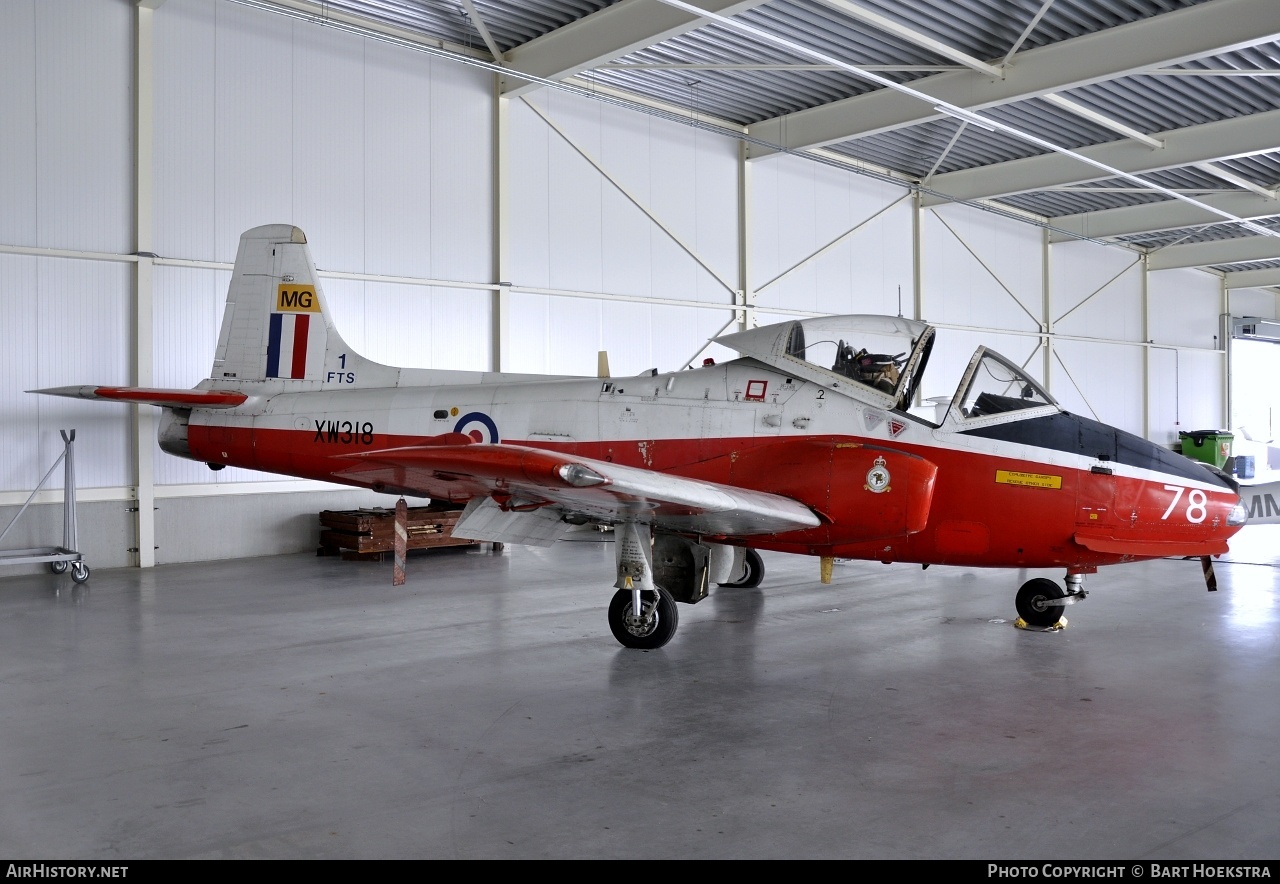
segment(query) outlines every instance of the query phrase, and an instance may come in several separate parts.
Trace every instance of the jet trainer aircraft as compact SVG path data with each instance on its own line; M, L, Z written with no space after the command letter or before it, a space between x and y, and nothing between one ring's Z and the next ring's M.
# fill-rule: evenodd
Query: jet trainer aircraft
M349 349L333 326L304 233L291 225L249 229L241 238L211 375L191 390L82 385L34 392L161 406L160 447L219 469L231 465L454 503L464 508L454 534L484 541L550 545L576 524L605 523L615 527L616 591L607 610L612 633L627 648L657 648L671 640L678 622L677 605L706 598L710 586L756 587L764 574L759 549L820 556L825 583L835 557L971 567L1063 568L1066 586L1044 577L1028 580L1015 595L1018 615L1031 626L1054 626L1067 606L1084 598L1083 577L1104 565L1160 557L1209 557L1222 554L1246 518L1235 481L1224 473L1125 432L1068 412L1018 366L983 346L973 355L944 416L936 423L908 413L935 342L935 329L924 322L881 316L803 318L717 338L741 357L718 365L629 377L592 378L397 368L371 362Z

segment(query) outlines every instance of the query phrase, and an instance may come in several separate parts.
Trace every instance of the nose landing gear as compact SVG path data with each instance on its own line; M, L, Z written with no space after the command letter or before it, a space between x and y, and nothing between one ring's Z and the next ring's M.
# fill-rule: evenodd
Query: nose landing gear
M1026 582L1016 594L1015 605L1020 618L1030 627L1052 628L1060 623L1065 606L1081 601L1088 595L1083 588L1083 574L1069 572L1065 579L1066 589L1049 578L1035 578Z

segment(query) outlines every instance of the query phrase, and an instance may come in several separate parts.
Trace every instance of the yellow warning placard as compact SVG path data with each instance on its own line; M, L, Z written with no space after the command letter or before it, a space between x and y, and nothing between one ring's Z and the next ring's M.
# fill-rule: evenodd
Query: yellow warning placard
M278 287L278 292L276 312L320 312L320 305L313 286L281 283Z
M1062 476L1038 474L1016 471L996 470L996 483L1056 489L1060 489L1062 484Z

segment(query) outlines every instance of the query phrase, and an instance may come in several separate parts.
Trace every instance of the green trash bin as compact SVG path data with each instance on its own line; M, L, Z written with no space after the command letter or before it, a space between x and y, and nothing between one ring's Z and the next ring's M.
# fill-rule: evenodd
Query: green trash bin
M1233 434L1222 430L1198 430L1188 432L1180 431L1181 451L1185 456L1210 464L1218 468L1224 468L1228 460L1232 456Z

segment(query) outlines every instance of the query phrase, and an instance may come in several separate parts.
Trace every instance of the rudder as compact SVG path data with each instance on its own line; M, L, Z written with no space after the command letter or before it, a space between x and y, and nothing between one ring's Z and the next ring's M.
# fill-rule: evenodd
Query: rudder
M212 380L310 382L309 386L349 386L389 380L381 375L394 370L363 359L347 347L333 325L304 232L295 226L278 224L252 228L241 235L211 375Z

